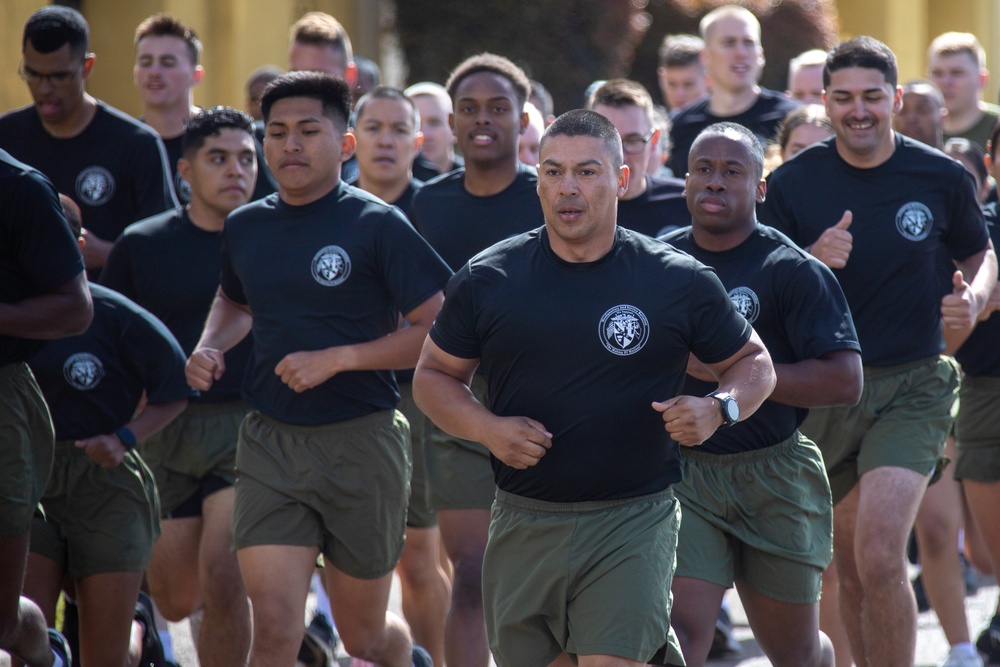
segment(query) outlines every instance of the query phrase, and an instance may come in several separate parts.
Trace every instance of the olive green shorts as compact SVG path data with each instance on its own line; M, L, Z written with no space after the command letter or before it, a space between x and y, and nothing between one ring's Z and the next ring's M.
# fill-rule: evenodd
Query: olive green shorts
M667 644L674 664L683 665L680 650L670 626L671 587L681 509L671 489L656 494L620 500L573 503L553 503L521 497L498 490L491 514L489 539L483 562L483 600L490 646L499 667L544 667L564 651L571 656L608 654L645 662Z
M30 550L58 563L66 569L71 579L78 580L91 575L108 572L142 572L148 567L153 545L160 532L159 511L154 478L136 451L127 452L121 464L113 468L103 469L70 441L57 441L55 447L52 474L42 499L45 517L36 516L32 528Z
M683 482L674 487L683 510L683 519L678 540L676 576L699 579L730 588L736 578L768 598L792 604L810 604L819 600L822 572L832 559L832 499L821 454L813 442L797 434L783 442L765 449L730 455L709 454L690 448L681 448Z
M235 482L236 446L240 424L251 408L248 403L236 401L211 404L193 403L163 430L139 444L138 448L155 478L159 494L161 510L165 518L188 499L200 491L204 477L215 476L231 485Z
M493 503L496 489L489 450L483 444L454 437L446 433L432 423L428 422L429 433L428 438L427 472L429 480L431 506L437 510L490 509ZM478 374L473 377L472 390L478 400L487 406L485 380Z
M426 451L426 443L429 421L416 405L413 399L411 383L400 383L399 388L401 398L398 408L410 423L412 460L412 472L410 484L410 493L406 525L412 528L429 528L437 525L437 516L430 504L430 495L427 474Z
M956 479L985 483L1000 482L1000 402L1000 378L965 376L960 390L961 404L956 424L957 446L957 458L954 473Z
M846 496L864 473L879 467L900 467L928 476L935 468L952 424L951 409L957 397L959 383L957 365L952 358L940 356L891 367L864 367L864 390L857 406L813 409L800 430L817 444L823 453L835 505Z
M236 549L260 545L319 546L326 563L355 578L374 579L388 574L396 566L403 548L410 473L410 436L407 421L399 411L385 410L347 421L317 426L301 426L281 422L252 410L241 426L237 456L233 533Z
M48 408L29 367L24 363L12 363L0 368L0 538L23 535L31 529L33 516L50 474L52 459L54 432Z

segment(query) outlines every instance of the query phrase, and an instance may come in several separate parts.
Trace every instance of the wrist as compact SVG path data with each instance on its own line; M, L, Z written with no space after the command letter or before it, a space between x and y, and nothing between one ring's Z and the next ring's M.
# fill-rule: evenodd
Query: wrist
M133 431L127 426L123 426L115 431L115 435L125 448L126 450L130 451L136 447L137 439Z

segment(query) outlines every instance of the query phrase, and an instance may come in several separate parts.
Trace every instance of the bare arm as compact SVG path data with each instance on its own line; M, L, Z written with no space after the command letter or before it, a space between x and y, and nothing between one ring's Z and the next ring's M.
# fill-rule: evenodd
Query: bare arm
M126 425L135 434L137 441L145 440L161 430L177 417L188 405L188 399L153 404L147 403L131 422ZM99 435L75 442L75 446L85 450L86 455L104 468L111 468L120 464L127 450L125 446L115 433Z
M285 356L274 369L284 383L298 393L319 385L339 373L347 371L393 369L405 369L414 367L420 354L421 346L443 302L443 293L439 291L404 316L410 327L397 330L380 338L362 343L330 347L322 350L296 352Z
M730 394L737 402L740 408L740 422L757 410L773 391L776 382L774 369L770 356L756 332L752 332L751 337L737 353L722 362L704 365L718 381L718 391ZM680 396L660 402L653 402L653 408L662 413L666 429L673 439L682 445L692 446L704 443L723 422L718 400L708 397Z
M45 294L28 298L16 303L0 303L0 335L6 335L29 339L50 340L81 334L89 327L93 314L93 305L85 274L81 272L75 278Z
M82 248L82 253L85 265L87 269L98 269L103 267L106 262L114 243L100 238L90 231L85 228L81 230L82 237L86 240Z
M524 469L537 463L552 444L551 435L542 424L526 417L500 417L492 413L476 399L470 388L472 376L479 363L479 359L463 359L446 353L428 337L425 342L416 370L413 383L414 397L419 408L441 429L457 437L482 443L499 459L512 468Z
M838 405L855 405L860 399L863 386L863 373L860 353L854 350L836 350L814 359L808 359L789 364L774 364L776 384L770 399L791 406L805 408L828 407Z
M951 329L971 331L981 312L988 306L990 297L997 282L997 259L991 241L985 249L963 260L954 262L958 269L953 275L953 291L942 298L941 306L942 320L944 326Z
M233 301L219 288L208 315L202 335L186 365L186 374L189 385L201 391L209 390L213 382L221 378L225 371L224 353L240 342L251 331L253 319L248 306Z

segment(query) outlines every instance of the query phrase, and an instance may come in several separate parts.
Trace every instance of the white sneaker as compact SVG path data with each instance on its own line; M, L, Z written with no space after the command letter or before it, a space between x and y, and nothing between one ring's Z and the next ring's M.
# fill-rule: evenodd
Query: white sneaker
M939 665L939 667L984 667L984 662L977 652L973 648L970 653L967 647L956 647L951 648L947 656Z

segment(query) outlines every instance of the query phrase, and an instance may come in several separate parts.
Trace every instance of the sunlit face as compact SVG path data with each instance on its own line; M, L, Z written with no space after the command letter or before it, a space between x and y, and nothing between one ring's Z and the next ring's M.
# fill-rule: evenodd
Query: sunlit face
M523 163L532 166L537 166L539 163L540 152L539 154L541 136L544 129L540 117L528 121L529 123L519 140L518 159Z
M620 134L625 151L624 160L630 174L630 191L641 192L645 184L644 177L652 155L658 148L659 132L654 129L645 111L641 107L631 104L615 107L602 104L595 104L592 110L604 116L613 124Z
M823 81L822 77L823 65L810 65L796 68L789 82L789 92L791 97L805 104L823 104Z
M850 67L833 71L825 93L825 104L827 112L836 133L838 153L851 164L879 164L893 153L892 121L894 114L899 111L902 103L901 90L890 85L881 71L873 68Z
M150 35L140 40L136 47L135 62L133 72L134 83L143 99L144 106L156 108L171 108L188 105L190 89L203 77L203 69L192 62L190 53L183 39L169 35Z
M735 93L750 89L757 85L765 60L760 43L759 26L750 24L746 19L736 16L723 16L712 24L706 36L702 57L708 77L714 90L723 90Z
M955 53L946 55L939 54L932 57L929 69L929 78L941 91L945 101L945 108L951 113L965 112L977 106L986 83L986 75L980 71L978 64L970 55L963 53Z
M903 92L902 99L902 108L894 117L893 123L894 129L902 134L934 147L938 147L942 137L942 109L932 95L915 91Z
M69 44L65 44L54 52L44 53L36 51L29 39L22 54L21 71L33 100L36 111L43 122L50 125L57 125L65 121L82 108L84 97L84 82L89 77L94 61L94 54L80 55L71 53Z
M367 180L380 183L401 183L409 180L413 161L420 145L420 135L414 126L413 109L405 100L381 98L370 98L365 102L361 114L355 121L356 156L360 173Z
M461 80L454 93L454 104L453 125L458 144L468 164L490 165L516 158L518 151L518 140L528 122L527 114L522 111L523 104L518 98L513 83L502 75L487 70L470 75Z
M704 96L707 92L707 86L704 68L700 62L686 66L662 67L658 69L658 76L661 93L669 110L679 109Z
M754 219L756 204L763 201L765 189L764 181L760 176L760 168L755 162L749 150L736 135L728 131L724 134L710 134L697 139L692 146L689 157L685 191L693 225L713 233L726 233Z
M418 109L420 116L420 129L424 136L422 149L426 157L434 164L442 164L449 159L449 152L455 144L456 139L448 120L452 110L451 103L449 99L431 95L419 95L412 98Z
M627 191L628 168L615 168L604 140L595 137L558 135L548 137L542 145L537 189L553 249L582 248L605 241L614 234L616 224L617 200Z
M781 151L783 162L788 160L805 148L815 143L823 140L829 137L831 133L825 128L815 125L807 123L803 123L794 128L789 134L786 142Z
M203 206L223 215L248 202L252 196L257 172L256 157L253 138L247 131L233 128L221 129L218 135L206 137L205 142L190 158L182 158L178 164L180 175L191 185L191 204Z
M290 97L277 100L270 109L264 141L264 149L267 165L278 183L280 197L290 204L301 205L315 201L333 189L339 181L342 161L349 159L354 151L355 142L352 133L341 131L330 117L324 115L321 101L305 97Z

